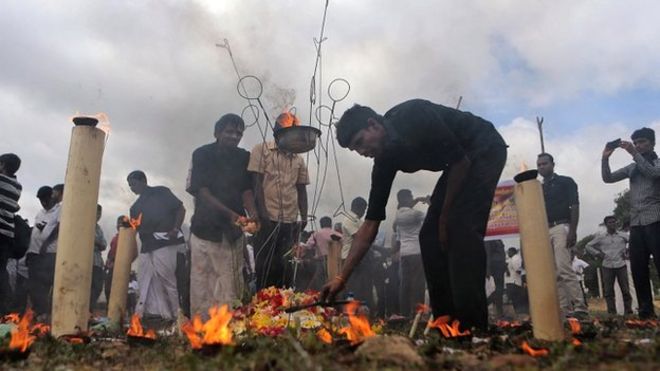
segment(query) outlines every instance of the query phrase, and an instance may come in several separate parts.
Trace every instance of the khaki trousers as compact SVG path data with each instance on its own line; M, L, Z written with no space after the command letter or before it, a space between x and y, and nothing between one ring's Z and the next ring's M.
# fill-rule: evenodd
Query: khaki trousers
M572 270L572 261L571 250L567 246L568 224L559 224L549 229L551 244L553 249L556 266L557 285L560 307L564 315L568 315L574 312L587 312L587 308L576 273Z
M234 241L215 242L201 239L191 233L190 245L191 249L191 278L190 287L191 315L200 314L204 319L208 319L208 309L214 305L221 305L226 304L230 306L236 301L242 298L244 285L242 280L244 238L242 237Z

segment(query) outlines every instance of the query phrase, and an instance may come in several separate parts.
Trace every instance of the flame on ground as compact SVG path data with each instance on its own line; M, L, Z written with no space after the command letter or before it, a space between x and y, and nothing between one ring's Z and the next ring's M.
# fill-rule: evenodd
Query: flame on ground
M327 344L332 344L332 336L329 331L328 331L324 328L322 328L318 330L316 334L320 341Z
M209 309L210 320L203 324L199 314L194 315L193 320L185 323L181 326L181 330L185 333L188 338L193 349L200 349L204 345L233 345L232 332L228 325L233 315L226 304L219 308L215 306Z
M21 352L26 352L29 347L36 340L36 336L31 335L30 325L33 317L33 312L28 309L24 315L18 322L16 328L11 331L11 337L9 345L9 350L17 350Z
M18 324L19 320L20 322L20 317L19 313L9 313L3 317L2 322Z
M549 351L546 349L535 349L530 346L527 342L528 341L523 341L522 345L521 343L521 348L524 352L533 357L545 357L549 355Z
M367 338L372 337L376 335L371 326L366 316L355 314L360 304L358 301L352 301L346 305L345 310L348 315L349 325L338 330L339 334L344 334L349 341L353 344L359 343Z
M582 344L582 342L576 338L572 338L572 342L571 340L572 345L578 347L576 346L581 346Z
M293 126L297 126L300 124L300 120L296 116L289 112L284 112L278 116L276 120L277 123L283 128L288 128Z
M156 339L156 335L153 329L150 329L145 332L141 323L140 318L138 314L132 314L130 326L127 332L128 336L148 338L151 339Z
M511 322L504 320L499 320L496 322L496 326L502 328L514 328L521 327L522 325L522 323L518 321L511 321Z
M572 334L575 335L579 334L581 331L581 325L578 319L574 318L568 318L568 322L570 326Z
M660 323L660 322L656 320L629 320L625 321L625 326L632 328L653 328L657 327Z
M50 331L50 326L42 323L36 323L32 328L31 333L39 337L48 334Z
M438 328L445 338L451 338L470 335L472 333L468 330L460 331L460 323L457 319L452 321L451 325L449 325L450 316L441 316L434 320L429 322L427 326L431 328Z

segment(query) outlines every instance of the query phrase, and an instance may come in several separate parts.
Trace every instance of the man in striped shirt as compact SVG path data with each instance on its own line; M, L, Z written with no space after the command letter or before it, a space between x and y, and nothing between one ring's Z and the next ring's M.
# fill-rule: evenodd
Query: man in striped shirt
M16 179L15 173L20 167L21 161L19 157L12 153L0 154L0 314L5 314L7 310L8 301L10 297L9 282L9 278L6 270L6 266L9 255L9 251L14 240L14 220L15 214L20 208L18 204L22 189L21 185Z
M653 255L656 268L660 272L660 160L654 151L655 141L655 131L649 128L643 128L635 131L631 136L632 142L621 141L618 147L606 145L602 155L602 178L605 183L613 183L628 178L630 182L630 230L629 251L632 275L639 306L639 315L642 319L655 317L650 284L649 269L650 256ZM612 172L609 165L609 158L617 147L625 149L632 157L634 162L622 168Z

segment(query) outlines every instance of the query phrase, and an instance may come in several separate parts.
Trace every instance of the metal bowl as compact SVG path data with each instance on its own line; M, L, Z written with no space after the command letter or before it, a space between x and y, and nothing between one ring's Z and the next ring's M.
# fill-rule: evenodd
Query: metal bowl
M277 142L278 147L286 152L295 153L304 153L314 149L317 140L320 136L322 132L318 129L310 126L290 126L292 127L278 129L274 132L274 136Z

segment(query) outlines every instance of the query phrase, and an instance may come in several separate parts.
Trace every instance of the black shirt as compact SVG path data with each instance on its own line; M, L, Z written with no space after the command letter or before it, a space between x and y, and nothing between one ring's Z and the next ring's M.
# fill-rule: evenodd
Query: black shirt
M202 146L193 152L190 180L187 190L191 195L195 196L195 211L191 223L191 232L201 239L217 242L222 242L223 234L236 230L226 216L212 206L202 201L197 195L201 188L206 187L210 193L228 208L240 215L245 215L242 199L243 192L251 188L251 179L247 169L250 155L248 151L234 147L228 148L220 147L216 142ZM232 232L232 238L237 236Z
M546 212L549 223L564 222L568 223L570 220L570 206L579 204L578 191L577 185L571 177L554 174L548 179L544 179L543 186L544 199L546 208Z
M186 241L182 237L170 240L164 235L175 228L176 218L178 211L183 203L173 194L169 188L162 186L156 186L154 187L148 187L141 193L139 197L130 209L130 214L131 218L138 218L142 213L141 223L138 229L140 239L142 243L141 252L148 253L163 247L168 246L182 244Z
M411 173L421 170L442 171L466 156L472 160L495 145L506 146L504 141L491 123L475 115L419 99L404 102L390 109L384 116L383 124L387 132L388 141L382 155L374 159L374 165L372 171L372 182L366 219L371 220L384 220L386 207L393 181L397 171Z

